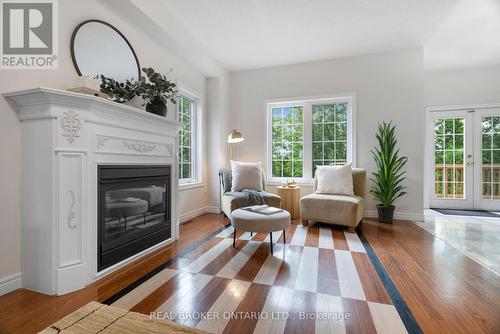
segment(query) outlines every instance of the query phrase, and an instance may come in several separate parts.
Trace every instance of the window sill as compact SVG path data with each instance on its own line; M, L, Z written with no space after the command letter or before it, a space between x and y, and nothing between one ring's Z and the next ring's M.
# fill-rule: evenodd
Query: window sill
M201 188L204 186L203 182L197 181L192 181L194 182L179 183L178 190L180 191L192 189Z

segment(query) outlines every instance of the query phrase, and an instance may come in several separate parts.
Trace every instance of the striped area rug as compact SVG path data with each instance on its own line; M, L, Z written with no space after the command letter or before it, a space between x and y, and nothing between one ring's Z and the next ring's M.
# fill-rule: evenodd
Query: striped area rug
M108 301L113 306L149 315L153 318L166 319L213 333L419 333L420 329L416 323L388 277L384 272L369 245L356 234L326 225L315 225L308 227L292 224L285 234L287 243L283 245L283 232L273 232L274 255L270 254L269 234L237 233L236 247L232 246L232 227L228 227L187 253L170 261L153 275L139 282L134 287Z

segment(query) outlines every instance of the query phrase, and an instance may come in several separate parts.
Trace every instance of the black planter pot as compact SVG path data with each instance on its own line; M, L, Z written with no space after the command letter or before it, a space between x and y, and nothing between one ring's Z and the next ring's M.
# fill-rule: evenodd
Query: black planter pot
M159 98L154 98L154 99L147 103L146 106L146 111L154 114L162 116L166 116L167 114L167 108L166 104L162 102Z
M377 205L378 216L378 220L383 223L393 223L393 218L395 209L395 205L388 206L384 206L380 204Z

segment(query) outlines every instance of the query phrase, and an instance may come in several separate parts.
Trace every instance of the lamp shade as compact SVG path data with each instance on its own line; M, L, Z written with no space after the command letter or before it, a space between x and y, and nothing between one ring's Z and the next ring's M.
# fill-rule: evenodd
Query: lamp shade
M243 136L240 132L235 129L233 129L229 135L227 139L227 142L230 143L236 143L244 141L244 137Z

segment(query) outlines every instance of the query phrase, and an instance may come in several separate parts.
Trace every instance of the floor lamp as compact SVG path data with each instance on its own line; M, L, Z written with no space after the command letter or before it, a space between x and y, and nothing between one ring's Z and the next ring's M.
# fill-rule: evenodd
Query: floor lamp
M235 129L233 129L228 136L227 141L229 144L229 159L231 162L232 158L232 144L233 144L241 142L245 140L241 132L240 132Z
M241 142L245 140L243 136L240 132L235 129L233 129L228 136L227 141L229 144L229 159L231 162L232 158L232 146L233 144ZM220 207L222 211L222 191L220 191ZM221 180L219 183L221 188L222 186Z

